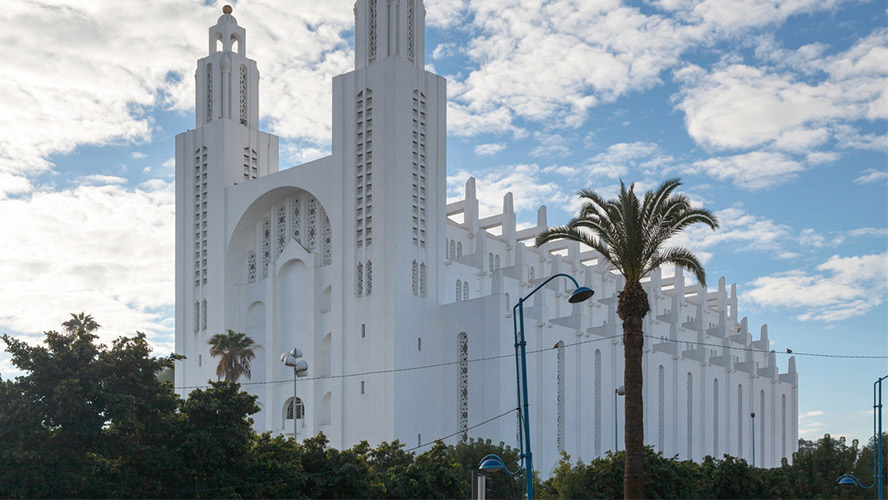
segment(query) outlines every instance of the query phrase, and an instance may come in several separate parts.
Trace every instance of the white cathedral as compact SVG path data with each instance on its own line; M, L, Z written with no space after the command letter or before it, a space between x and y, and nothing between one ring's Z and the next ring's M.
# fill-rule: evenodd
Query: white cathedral
M556 273L567 273L595 291L593 299L575 305L566 302L573 285L559 277L525 304L531 434L536 469L549 477L562 452L586 461L622 447L622 400L615 390L622 385L623 355L615 296L624 283L595 252L566 241L533 247L534 237L548 226L545 206L539 209L535 226L518 231L511 193L504 193L502 213L480 219L474 179L467 179L464 200L446 203L446 81L424 69L424 8L422 0L357 0L355 7L355 70L334 78L332 155L279 172L278 137L259 130L258 64L247 57L246 35L228 8L209 31L208 55L198 60L196 74L196 128L176 136L176 352L188 357L176 362L175 378L182 395L214 378L217 360L210 357L208 338L229 329L245 332L256 344L250 379L243 378L244 389L257 396L261 411L253 417L255 429L302 438L323 432L335 448L397 440L422 453L438 437L451 444L474 436L517 446L516 381L512 307L543 280ZM644 321L645 442L666 455L695 460L731 454L773 468L798 449L798 378L793 357L781 374L764 325L757 341L749 333L747 319L738 316L736 288L720 279L716 291L688 284L679 269L672 277L655 271L644 285L653 308ZM309 376L298 380L294 405L294 372L278 358L295 346L304 351Z

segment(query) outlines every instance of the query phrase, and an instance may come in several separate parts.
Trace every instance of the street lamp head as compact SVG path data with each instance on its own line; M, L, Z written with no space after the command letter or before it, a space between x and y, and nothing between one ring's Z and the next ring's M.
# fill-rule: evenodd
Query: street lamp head
M594 295L594 291L588 287L582 286L576 289L570 296L568 300L571 303L579 303L584 301L590 298Z
M750 417L754 419L755 417L755 413L753 412L749 415L752 416Z
M837 480L838 484L843 485L853 485L855 484L854 480L850 477L846 475L841 477L841 478Z
M621 385L615 389L616 394L621 396L625 395L625 386Z
M479 470L497 470L505 468L505 464L497 457L488 457L482 461L479 465Z

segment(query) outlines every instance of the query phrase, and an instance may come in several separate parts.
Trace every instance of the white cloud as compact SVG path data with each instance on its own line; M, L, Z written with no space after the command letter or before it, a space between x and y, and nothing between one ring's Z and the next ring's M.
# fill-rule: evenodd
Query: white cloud
M484 217L502 213L503 208L502 201L507 192L513 192L514 211L535 210L541 205L553 205L567 203L573 194L564 192L562 187L553 182L543 182L540 176L541 170L536 164L521 164L494 168L476 175L476 195L479 201L479 216ZM448 189L448 203L463 199L465 194L465 181L472 175L463 170L447 177Z
M815 272L795 270L757 278L751 283L751 289L747 294L752 301L766 307L779 307L800 308L805 310L796 317L801 321L814 320L830 322L838 321L864 314L882 303L888 291L888 251L887 253L848 257L834 256L816 268Z
M16 42L0 44L0 57L4 61L5 79L0 95L0 116L4 117L0 145L0 179L15 183L11 190L4 181L4 192L26 192L29 188L22 178L51 169L48 156L67 153L81 145L148 141L156 127L148 111L156 107L184 110L193 108L194 85L192 77L197 59L207 54L207 27L213 25L220 14L217 7L175 0L157 0L148 7L129 0L92 0L88 2L69 2L63 7L46 3L13 0L4 3L5 39ZM261 62L263 104L262 112L276 134L326 143L331 139L330 78L351 68L351 50L343 36L353 25L350 0L309 3L297 9L282 9L277 1L259 0L234 11L239 23L247 29L248 56Z
M467 4L467 0L427 0L424 2L426 10L426 21L427 25L439 28L449 28L453 26L461 24L465 15L465 11Z
M662 152L658 145L648 142L633 142L611 144L605 151L588 159L581 168L585 177L594 179L604 177L611 179L618 179L626 176L632 171L639 172L645 175L659 177L672 171L674 164L674 159ZM644 183L636 183L636 191L643 192L645 188Z
M535 138L539 141L539 145L531 150L529 154L534 157L554 157L552 156L563 157L569 155L571 151L568 147L564 137L558 134L552 134L536 133Z
M140 152L137 151L135 152L130 153L130 157L134 159L139 160L147 158L147 154Z
M35 191L21 198L0 200L0 232L9 236L0 240L0 275L4 276L4 286L0 288L0 324L15 331L27 333L59 328L69 312L85 311L93 315L103 326L100 332L104 341L139 330L148 333L153 345L163 352L171 352L173 348L173 327L164 320L174 302L174 221L175 197L172 183L154 181L132 189L116 184L94 185L83 184L64 191Z
M702 173L721 180L732 182L740 188L752 190L768 188L785 183L796 178L805 168L803 164L782 153L761 151L752 152L738 155L711 158L706 160L695 162L692 167L694 172Z
M691 137L699 143L718 149L747 148L770 146L778 150L801 153L824 144L841 126L850 127L847 121L883 119L888 111L886 84L888 68L883 62L888 56L888 30L882 29L868 36L843 53L823 58L819 51L804 47L796 51L771 48L768 57L776 61L783 61L783 66L804 66L806 71L817 70L817 78L788 68L784 72L735 63L723 63L708 72L692 65L676 72L676 78L685 84L676 106L685 113L685 122Z
M483 144L477 145L474 149L475 154L479 156L492 156L496 154L505 149L505 143L491 143L489 144Z
M789 237L790 230L788 226L777 224L769 218L753 215L738 207L727 208L714 213L719 220L720 228L714 232L706 226L695 225L677 235L667 243L671 246L684 246L696 252L712 248L718 245L727 245L734 250L774 251L780 248L783 241Z
M854 183L863 184L875 182L882 182L888 179L888 171L884 170L867 169L863 171L861 176L854 179Z

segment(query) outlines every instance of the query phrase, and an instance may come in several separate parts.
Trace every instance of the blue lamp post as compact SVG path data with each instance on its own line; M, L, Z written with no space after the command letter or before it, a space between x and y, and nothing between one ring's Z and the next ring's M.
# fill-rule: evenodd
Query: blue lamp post
M878 379L874 384L873 407L874 411L873 415L874 429L874 481L873 485L865 486L852 474L845 474L839 477L836 482L841 485L856 485L865 489L877 488L879 500L883 499L883 475L881 474L882 466L882 381L888 378L888 375Z
M533 470L530 437L526 358L526 345L524 329L524 320L523 305L526 300L548 283L558 277L564 277L570 280L576 288L571 294L568 300L571 303L578 303L586 300L594 295L594 291L587 287L581 287L573 277L564 273L558 273L545 280L524 297L519 299L518 303L513 308L513 325L515 333L516 365L516 375L518 383L518 400L523 432L519 436L520 451L526 478L526 488L528 500L533 500ZM502 459L498 462L502 465ZM482 465L486 462L482 461Z

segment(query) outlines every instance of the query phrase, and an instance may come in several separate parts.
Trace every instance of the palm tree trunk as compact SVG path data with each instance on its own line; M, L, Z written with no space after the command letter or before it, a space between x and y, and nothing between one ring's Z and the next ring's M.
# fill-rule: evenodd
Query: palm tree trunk
M644 443L643 400L643 368L642 361L644 340L642 326L643 318L650 309L647 295L640 283L628 281L619 295L618 313L623 322L625 406L625 442L624 499L644 499Z

